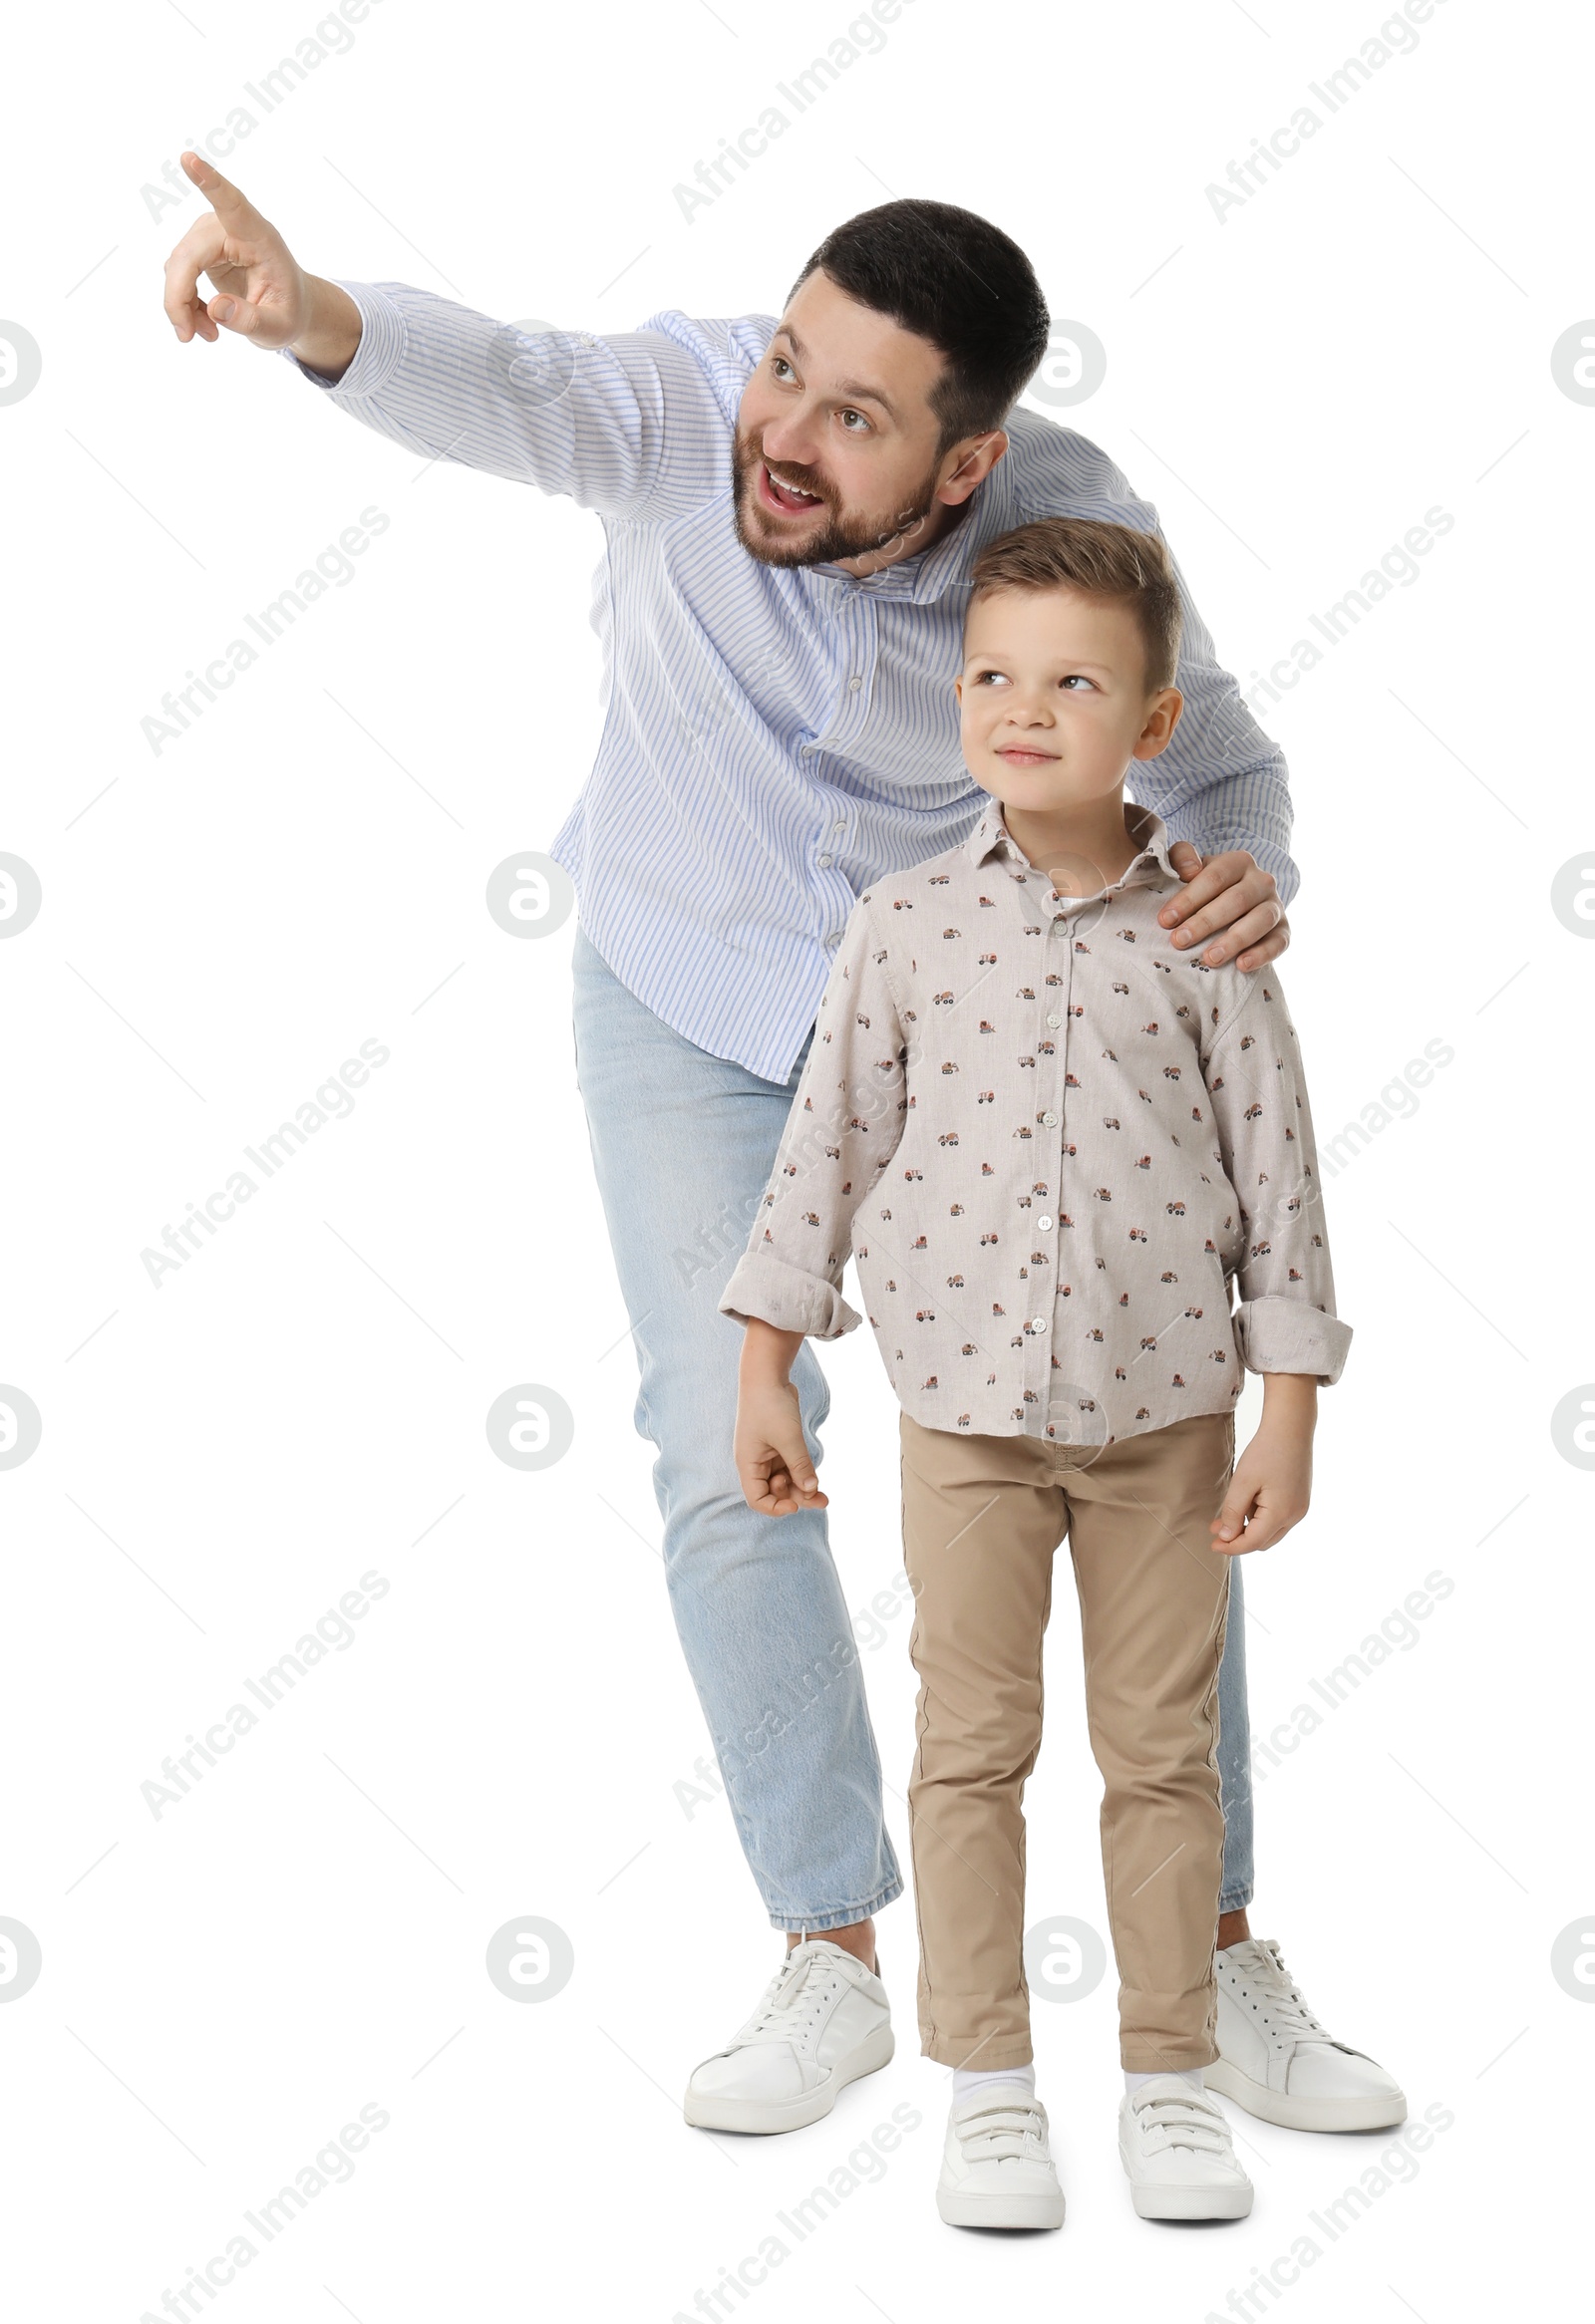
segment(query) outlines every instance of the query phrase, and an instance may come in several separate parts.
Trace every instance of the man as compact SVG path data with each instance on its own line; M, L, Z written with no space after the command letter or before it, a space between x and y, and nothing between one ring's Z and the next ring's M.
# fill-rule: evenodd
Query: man
M848 1617L815 1501L776 1523L746 1506L732 1455L741 1335L716 1305L752 1224L809 1043L831 952L863 887L964 837L986 804L961 762L954 689L968 567L983 542L1031 517L1074 513L1156 529L1155 513L1087 439L1014 407L1047 347L1048 314L1025 254L988 222L943 202L894 201L846 222L813 253L782 315L699 322L667 309L634 334L527 334L406 285L343 284L304 274L273 227L202 158L187 151L181 166L211 204L167 260L165 310L181 343L233 333L286 356L343 410L410 448L572 496L606 526L593 618L604 643L606 722L593 773L550 848L577 885L575 1051L599 1186L640 1361L636 1427L654 1441L669 1593L746 1858L789 1954L751 2018L690 2080L687 2119L708 2127L776 2131L819 2118L843 2085L891 2056L886 1996L875 1972L873 1916L903 1886L881 1815L879 1766ZM1145 770L1145 799L1168 823L1184 891L1162 915L1207 960L1257 969L1289 942L1277 880L1295 892L1285 764L1246 712L1183 587L1182 717L1173 746ZM1270 1943L1251 1939L1249 1753L1238 1569L1220 1699L1227 1842L1219 1956L1221 2062L1208 2080L1254 2112L1302 2128L1371 2128L1402 2120L1406 2101L1384 2070L1324 2034ZM792 1370L814 1457L829 1393L806 1347Z

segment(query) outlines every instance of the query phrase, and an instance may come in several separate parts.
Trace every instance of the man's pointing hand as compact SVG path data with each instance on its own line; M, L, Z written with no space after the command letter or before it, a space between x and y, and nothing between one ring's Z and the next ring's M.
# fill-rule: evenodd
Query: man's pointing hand
M179 158L186 176L211 205L176 244L165 264L164 311L182 345L196 337L214 343L224 329L272 352L289 346L309 368L336 378L352 360L362 332L358 308L338 286L302 272L281 236L237 188L197 153L188 149ZM207 277L214 293L207 300L200 292L200 275Z

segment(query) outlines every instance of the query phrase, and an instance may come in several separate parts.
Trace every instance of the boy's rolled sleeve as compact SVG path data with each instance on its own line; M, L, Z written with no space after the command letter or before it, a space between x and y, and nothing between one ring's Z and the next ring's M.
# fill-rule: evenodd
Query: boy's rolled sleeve
M740 1258L720 1302L720 1310L742 1323L756 1316L780 1329L823 1339L836 1338L856 1327L862 1318L829 1280L774 1257L769 1251L752 1247Z
M1311 1113L1296 1035L1279 980L1271 967L1239 975L1242 987L1203 1063L1225 1169L1240 1201L1244 1249L1235 1277L1241 1298L1233 1318L1239 1353L1250 1371L1307 1374L1326 1387L1340 1379L1353 1332L1338 1316Z
M886 971L886 947L877 941L866 895L853 906L820 1001L812 1043L749 1241L718 1302L720 1311L743 1323L754 1318L824 1340L839 1337L864 1319L841 1296L841 1278L852 1247L853 1214L901 1142L906 1108L906 1035Z

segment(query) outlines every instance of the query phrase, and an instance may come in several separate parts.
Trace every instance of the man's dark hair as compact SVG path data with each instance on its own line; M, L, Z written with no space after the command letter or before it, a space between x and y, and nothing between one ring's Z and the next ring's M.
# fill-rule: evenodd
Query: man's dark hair
M933 199L898 199L860 213L830 232L806 262L792 291L818 268L846 295L936 345L946 364L929 401L942 426L937 456L960 438L999 428L1046 352L1050 318L1037 278L1023 250L1001 229L966 209Z

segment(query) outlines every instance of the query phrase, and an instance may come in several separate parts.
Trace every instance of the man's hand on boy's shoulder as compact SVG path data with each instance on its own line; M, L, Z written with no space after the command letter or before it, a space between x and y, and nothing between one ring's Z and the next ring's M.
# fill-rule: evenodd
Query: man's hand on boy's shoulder
M1287 949L1291 932L1273 875L1261 869L1245 850L1224 851L1204 858L1189 841L1175 841L1169 848L1170 861L1187 884L1158 911L1159 924L1176 932L1171 941L1182 949L1192 949L1205 938L1213 939L1199 957L1213 968L1233 959L1242 970L1254 971Z

